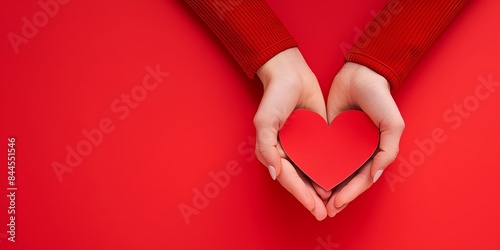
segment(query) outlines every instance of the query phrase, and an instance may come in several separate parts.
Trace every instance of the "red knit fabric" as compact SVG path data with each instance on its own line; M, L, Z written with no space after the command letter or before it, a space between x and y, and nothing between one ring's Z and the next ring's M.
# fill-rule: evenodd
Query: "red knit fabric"
M264 0L185 0L192 8L215 33L238 63L249 77L253 78L258 69L266 62L277 54L286 49L297 46L296 41L291 35Z
M409 74L419 60L445 29L462 8L469 0L391 0L370 24L362 35L346 55L346 61L355 62L367 66L386 78L391 85L391 91L394 93Z
M419 60L469 0L391 0L370 24L360 38L346 55L346 61L354 62L367 66L386 78L395 92ZM185 0L203 20L212 29L249 77L253 78L257 70L266 62L277 54L286 49L297 46L297 43L264 0Z

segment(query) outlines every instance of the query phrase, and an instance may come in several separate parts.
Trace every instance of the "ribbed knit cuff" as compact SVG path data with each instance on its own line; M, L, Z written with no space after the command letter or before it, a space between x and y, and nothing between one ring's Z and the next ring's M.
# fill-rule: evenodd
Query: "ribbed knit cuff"
M297 43L272 10L264 0L254 0L250 1L242 0L185 0L217 36L249 77L254 78L256 71L265 63L274 56L282 51L292 47L296 47Z
M252 60L248 63L247 67L243 67L246 74L251 78L253 78L260 67L268 61L273 57L279 53L289 48L296 47L297 43L293 37L289 37L272 45L268 48L264 50L254 57L254 60Z
M353 46L346 56L344 60L353 62L367 66L387 79L391 85L391 91L394 93L400 86L420 59L469 0L391 0L368 26L363 34Z
M391 85L391 91L397 89L400 85L401 81L398 74L388 65L386 65L382 62L368 55L362 54L355 52L351 51L347 53L345 60L350 62L354 62L365 66L371 69L384 77Z

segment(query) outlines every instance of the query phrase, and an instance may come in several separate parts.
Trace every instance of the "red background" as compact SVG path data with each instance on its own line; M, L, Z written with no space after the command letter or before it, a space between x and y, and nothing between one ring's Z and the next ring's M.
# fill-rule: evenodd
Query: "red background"
M469 4L422 60L395 97L407 124L401 143L400 156L376 184L334 218L319 223L285 190L270 178L266 169L254 158L250 143L255 135L252 120L262 93L259 80L249 80L207 28L182 1L71 1L60 8L27 44L20 44L17 55L8 38L9 32L22 35L23 17L31 19L42 9L35 0L3 1L0 5L0 118L0 152L6 156L0 156L0 249L322 249L322 242L332 242L331 249L499 249L499 236L500 120L498 113L500 90L475 104L473 97L481 75L500 82L500 52L498 30L500 2L492 0L476 1ZM371 11L379 11L387 1L294 1L270 0L268 2L299 42L301 51L320 81L323 92L327 94L331 81L344 61L340 43L352 44L357 27L362 28L372 19ZM110 119L115 129L104 136L102 142L59 182L52 165L55 161L65 164L66 146L74 148L86 138L81 131L96 129L103 118ZM114 100L141 84L148 65L169 73L168 77L153 90L122 120L110 107ZM16 243L7 240L7 137L16 137ZM179 209L180 204L193 207L195 191L215 187L210 172L224 171L228 164L241 172L231 176L226 187L210 191L213 198L186 221ZM432 131L438 127L444 131L447 139L422 159L417 158L419 148L414 141L432 138ZM465 101L474 107L459 123L443 120L444 114L460 118L447 110ZM409 168L400 167L401 161L415 157Z

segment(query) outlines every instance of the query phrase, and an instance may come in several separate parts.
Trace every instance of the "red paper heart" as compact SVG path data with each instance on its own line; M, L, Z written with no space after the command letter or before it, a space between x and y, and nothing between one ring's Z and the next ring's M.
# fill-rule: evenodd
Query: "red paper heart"
M329 126L325 120L319 115L312 111L301 109L293 112L283 127L279 132L280 141L283 149L290 159L294 163L310 178L320 186L326 190L330 190L344 180L353 173L367 161L373 154L378 147L379 137L379 130L371 120L363 111L351 110L343 112L336 117Z

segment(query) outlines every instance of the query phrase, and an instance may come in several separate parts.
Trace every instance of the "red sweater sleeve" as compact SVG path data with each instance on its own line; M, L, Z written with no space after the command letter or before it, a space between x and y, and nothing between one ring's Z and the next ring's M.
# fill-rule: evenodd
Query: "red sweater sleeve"
M249 77L253 78L257 70L266 62L280 52L286 49L297 46L297 44L295 40L281 22L264 0L185 0L217 36Z
M363 34L356 42L346 56L346 61L355 62L367 66L386 78L391 85L392 92L395 92L411 71L419 60L439 36L468 1L466 0L391 0L368 26Z

